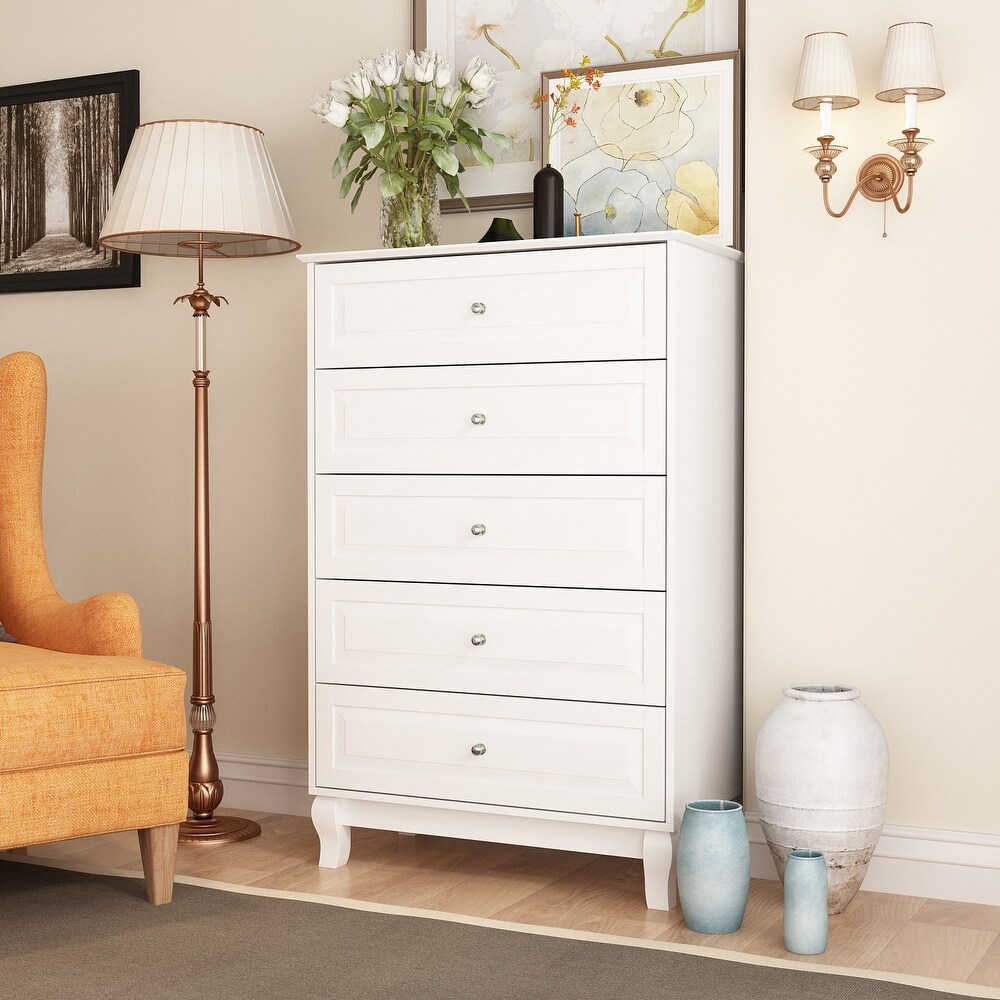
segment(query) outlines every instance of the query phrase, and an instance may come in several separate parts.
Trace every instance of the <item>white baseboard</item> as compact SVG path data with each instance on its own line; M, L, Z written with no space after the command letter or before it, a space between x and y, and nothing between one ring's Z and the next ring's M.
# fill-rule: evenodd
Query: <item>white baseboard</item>
M886 826L865 876L864 890L995 905L1000 901L1000 836L900 826ZM224 807L303 816L309 816L312 798L308 792L308 768L305 760L218 753L220 772L225 786ZM758 878L778 878L756 814L746 814L751 847L751 874Z
M305 760L263 757L226 753L217 753L221 779L224 785L223 806L227 809L238 809L306 816L310 814L312 797L308 792L308 766Z
M1000 836L986 834L886 825L868 868L863 885L863 890L993 905L1000 903ZM747 822L751 848L751 873L753 877L777 879L776 871L756 814L747 813Z

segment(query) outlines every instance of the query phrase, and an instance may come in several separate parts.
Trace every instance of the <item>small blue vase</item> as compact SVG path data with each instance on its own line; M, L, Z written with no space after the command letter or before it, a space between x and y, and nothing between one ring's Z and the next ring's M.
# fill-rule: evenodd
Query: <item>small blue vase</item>
M793 850L788 853L784 874L784 897L783 926L784 944L786 951L806 955L821 954L826 950L828 935L828 876L825 856L821 852L809 850Z
M685 922L691 930L708 934L723 934L735 932L740 928L747 905L750 881L750 856L748 836L742 806L729 800L698 800L686 805L680 829L677 859L677 886Z

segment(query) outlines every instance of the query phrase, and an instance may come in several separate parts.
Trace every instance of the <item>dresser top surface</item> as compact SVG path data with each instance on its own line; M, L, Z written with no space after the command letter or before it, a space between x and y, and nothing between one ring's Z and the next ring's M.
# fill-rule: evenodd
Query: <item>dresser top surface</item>
M338 263L360 261L414 259L453 256L505 253L532 250L572 249L576 248L644 245L676 242L736 261L744 260L741 252L703 238L676 231L665 232L521 240L485 243L447 244L407 249L370 249L298 254L298 259L309 264Z

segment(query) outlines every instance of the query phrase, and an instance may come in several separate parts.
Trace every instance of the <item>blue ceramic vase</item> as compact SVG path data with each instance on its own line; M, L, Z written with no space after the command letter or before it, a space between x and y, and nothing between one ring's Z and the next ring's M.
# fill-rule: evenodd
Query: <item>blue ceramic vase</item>
M793 850L788 853L784 875L784 899L783 922L784 945L786 950L793 953L806 955L821 954L826 950L828 934L828 876L825 856L821 852L808 850Z
M698 800L686 805L680 829L677 859L677 887L684 918L688 927L694 931L710 934L732 933L740 928L747 905L750 880L750 856L748 836L742 806L729 800Z

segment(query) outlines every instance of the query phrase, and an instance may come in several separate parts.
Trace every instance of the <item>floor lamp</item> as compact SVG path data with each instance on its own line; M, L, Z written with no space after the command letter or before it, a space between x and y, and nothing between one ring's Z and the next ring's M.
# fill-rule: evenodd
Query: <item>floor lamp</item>
M211 740L216 717L214 706L210 594L208 399L209 382L206 355L206 328L210 307L228 301L207 291L204 284L204 260L233 259L289 253L300 248L262 133L251 126L216 121L174 120L141 124L133 137L100 237L100 244L117 251L198 259L198 282L195 290L174 300L191 304L195 322L195 467L193 676L190 720L194 739L189 772L189 818L181 827L180 842L210 844L250 839L260 833L260 826L248 819L214 816L224 792Z

